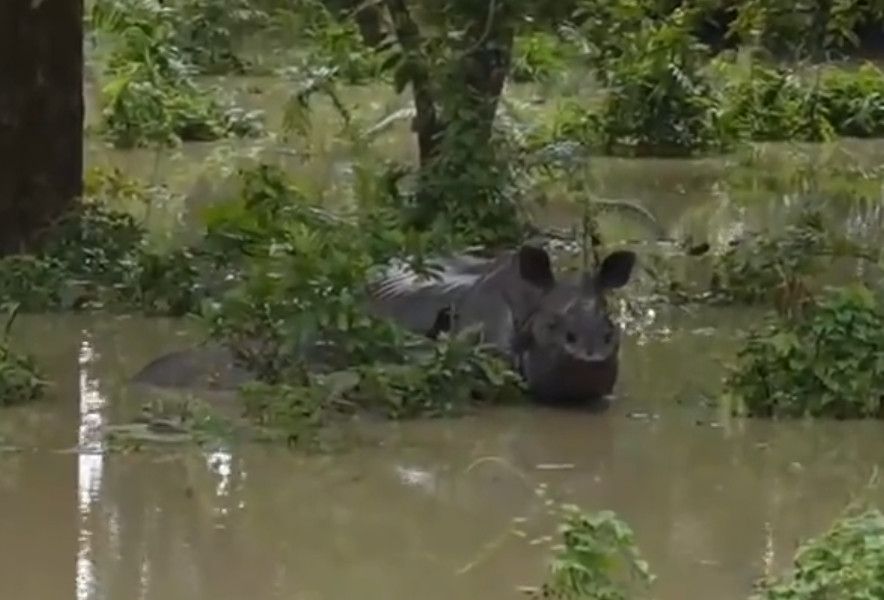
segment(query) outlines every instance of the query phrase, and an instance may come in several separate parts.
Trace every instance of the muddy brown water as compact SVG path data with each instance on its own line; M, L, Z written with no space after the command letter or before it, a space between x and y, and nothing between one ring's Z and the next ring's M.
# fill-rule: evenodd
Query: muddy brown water
M150 359L194 341L192 329L175 320L82 316L20 317L13 332L18 347L32 351L53 383L49 398L32 406L2 411L0 425L0 597L21 600L188 600L499 599L519 597L518 587L542 582L556 525L547 499L574 503L587 510L613 509L634 528L640 549L659 578L653 589L658 600L691 598L745 599L755 578L787 567L799 540L825 530L853 494L862 489L884 454L880 423L778 423L730 420L706 402L718 395L724 363L733 356L737 332L758 318L752 311L708 308L696 311L659 310L626 336L616 402L603 414L526 407L490 410L460 419L353 425L354 444L331 454L311 455L267 445L233 444L214 448L170 447L134 453L106 452L100 426L124 419L155 392L131 389L126 380ZM697 233L718 241L744 229L780 222L801 203L794 194L753 190L742 195L725 183L726 169L720 161L630 161L597 159L592 164L602 194L636 201L653 210L672 234ZM188 204L164 208L158 222L168 227L216 190L217 170L229 167L222 152L250 145L194 145L158 157L148 152L109 153L90 139L90 163L110 163L169 183L188 196ZM877 206L844 203L832 208L846 229L875 236L883 223ZM884 154L881 144L845 145L848 151L875 166ZM317 187L341 168L332 152L318 162ZM559 206L549 211L548 218L565 226L574 220L574 210ZM613 218L608 224L625 238L638 235L628 224ZM402 144L388 143L391 153L403 152Z
M588 510L613 509L634 527L639 545L660 578L654 589L656 598L714 597L727 600L745 598L753 580L769 569L785 568L798 540L821 531L865 483L884 452L879 423L778 424L727 420L701 404L717 390L722 360L731 355L734 328L746 323L747 315L709 311L700 315L674 314L626 342L617 403L604 414L534 408L496 409L459 419L364 425L358 443L328 455L310 455L261 444L205 448L177 447L134 453L104 452L99 428L145 398L126 384L126 378L154 355L188 342L176 321L84 317L24 318L16 332L18 344L35 352L55 383L50 398L32 407L4 411L0 439L8 450L0 456L0 598L288 599L293 598L518 598L516 587L541 581L556 525L546 498L575 503Z

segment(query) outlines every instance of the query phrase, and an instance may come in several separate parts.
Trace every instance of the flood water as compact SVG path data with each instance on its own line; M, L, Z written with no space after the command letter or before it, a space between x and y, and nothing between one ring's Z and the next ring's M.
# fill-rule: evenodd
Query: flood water
M776 423L728 419L707 402L719 393L724 362L733 357L737 332L759 317L751 311L706 308L692 311L668 310L649 315L645 327L626 336L616 402L608 412L598 414L531 407L489 410L461 419L354 425L351 445L329 454L309 454L271 445L237 444L209 450L175 445L131 453L106 451L100 426L129 416L150 393L129 388L126 379L158 354L186 346L194 337L182 321L88 316L20 317L13 333L19 347L32 351L54 384L49 398L31 407L3 410L0 427L0 597L21 600L283 600L407 600L519 598L518 588L542 582L556 524L549 500L571 502L587 510L613 509L634 528L640 548L658 577L653 596L661 600L690 598L745 599L758 576L787 567L799 540L822 531L869 479L884 454L880 423ZM598 159L593 166L601 195L638 201L659 217L670 233L703 235L717 241L736 231L782 221L802 200L796 194L754 190L743 197L727 186L721 163L714 161L627 161ZM90 141L90 162L109 162L174 183L194 204L205 200L214 178L202 159L223 145L199 145L155 159L149 152L108 153ZM832 208L846 229L874 234L884 225L877 207L845 202ZM868 144L847 148L871 165L880 164L884 145ZM550 218L567 225L574 213L561 207ZM611 223L625 238L635 235L626 224ZM326 158L327 174L338 167Z

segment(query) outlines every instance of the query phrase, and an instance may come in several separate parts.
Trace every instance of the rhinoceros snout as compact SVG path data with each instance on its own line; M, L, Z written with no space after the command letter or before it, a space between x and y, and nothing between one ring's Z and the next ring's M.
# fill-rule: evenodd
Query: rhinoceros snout
M617 354L613 354L600 360L582 360L571 357L562 358L549 365L528 364L525 373L528 386L538 401L546 403L563 404L587 403L599 400L607 396L612 392L618 378L619 362Z

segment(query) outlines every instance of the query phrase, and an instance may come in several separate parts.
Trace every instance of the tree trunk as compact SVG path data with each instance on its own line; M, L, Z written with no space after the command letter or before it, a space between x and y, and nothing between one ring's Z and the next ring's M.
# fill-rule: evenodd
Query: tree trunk
M501 197L508 173L493 139L493 129L500 98L509 73L517 18L492 0L487 8L477 6L473 16L461 15L471 21L461 46L453 50L453 77L430 71L430 62L424 54L421 33L404 0L385 0L396 36L405 56L404 68L412 88L416 112L412 127L417 136L420 168L417 190L409 219L413 225L422 228L431 226L441 215L455 229L478 241L489 235L509 240L518 228L518 215L513 203Z
M377 5L359 0L323 0L326 8L339 18L351 14L357 25L364 43L370 48L375 48L383 41L385 34L381 9Z
M67 209L82 191L83 167L83 0L1 0L0 5L0 254L20 252L38 244L41 231Z

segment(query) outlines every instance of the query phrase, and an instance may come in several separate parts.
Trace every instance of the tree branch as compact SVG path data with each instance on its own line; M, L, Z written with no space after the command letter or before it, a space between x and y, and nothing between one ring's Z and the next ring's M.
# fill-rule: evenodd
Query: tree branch
M440 128L435 101L432 93L430 76L422 53L420 31L412 17L404 0L385 0L393 25L395 33L405 55L417 113L412 127L417 132L422 165L431 157L435 150L436 136Z

